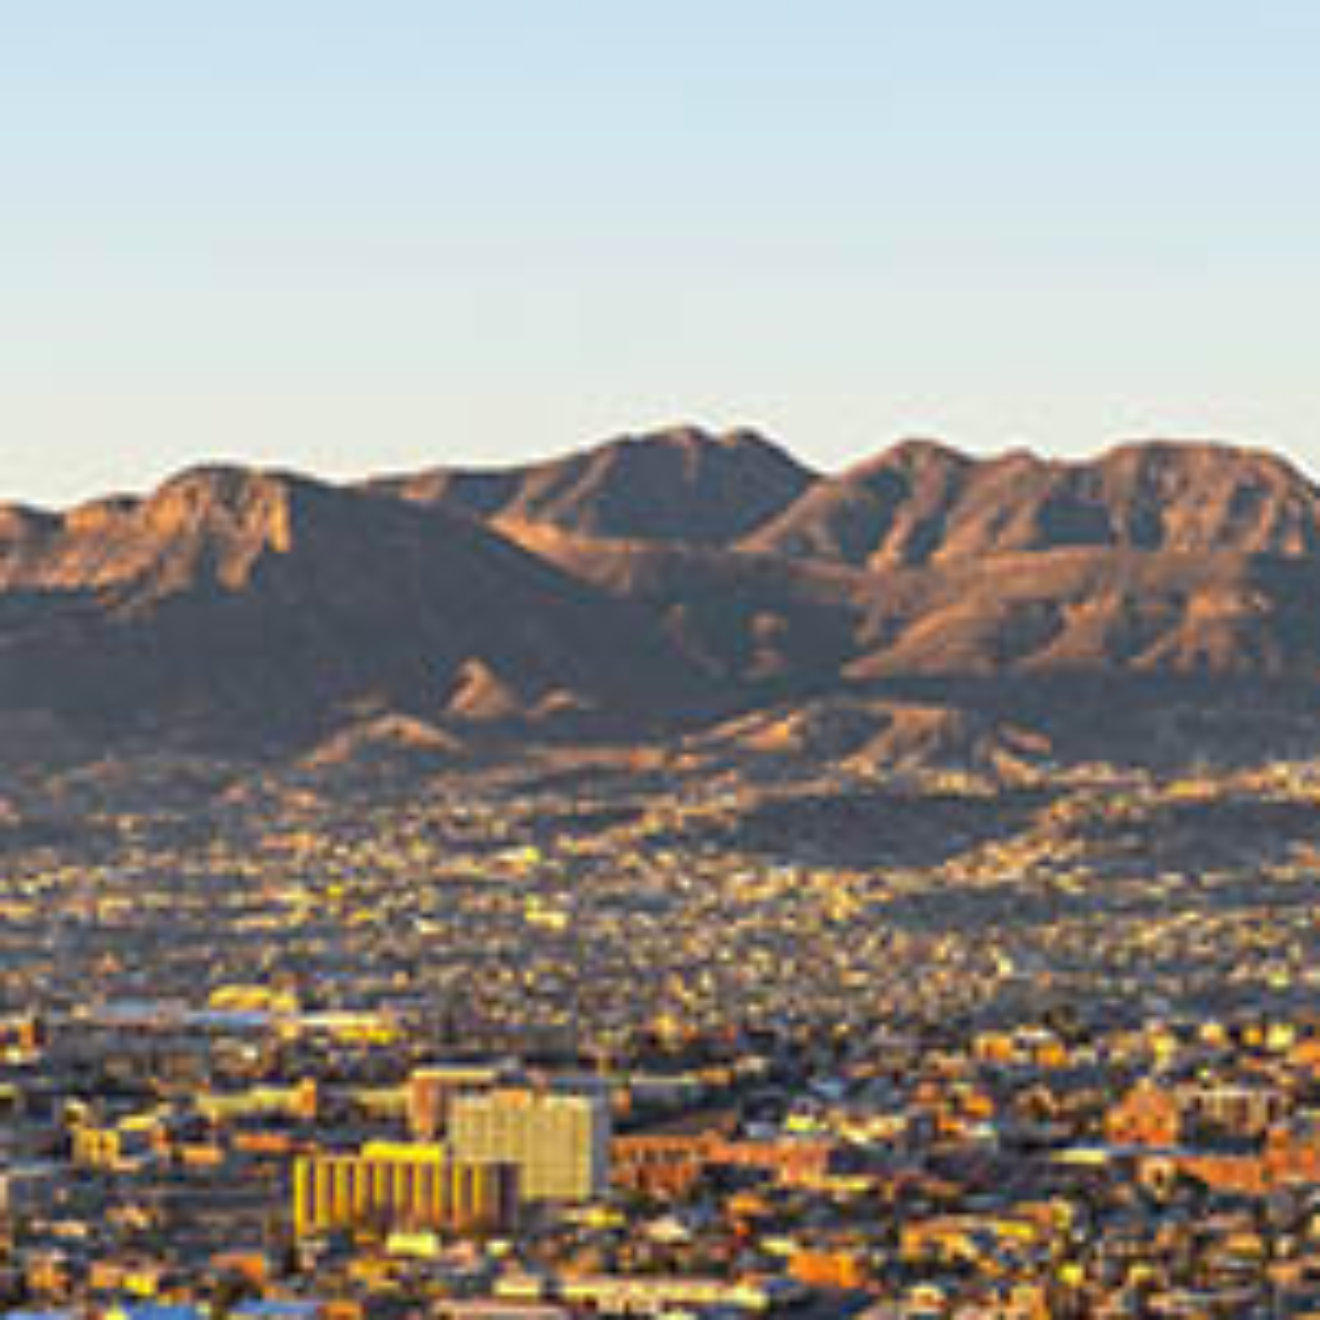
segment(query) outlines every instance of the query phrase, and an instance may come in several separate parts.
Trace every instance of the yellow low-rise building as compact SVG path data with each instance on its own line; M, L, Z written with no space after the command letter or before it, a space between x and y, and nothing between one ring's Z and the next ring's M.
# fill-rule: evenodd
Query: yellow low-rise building
M445 1229L463 1232L495 1231L509 1228L516 1219L518 1192L516 1168L506 1163L455 1160L442 1146L395 1143L369 1143L360 1153L308 1156L296 1160L293 1175L293 1214L295 1230L299 1237L336 1229L388 1232Z

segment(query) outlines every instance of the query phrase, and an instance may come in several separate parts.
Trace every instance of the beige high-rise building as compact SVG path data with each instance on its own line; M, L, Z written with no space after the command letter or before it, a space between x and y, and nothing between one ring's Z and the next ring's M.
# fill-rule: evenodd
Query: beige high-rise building
M519 1171L519 1189L524 1202L583 1202L603 1194L609 1181L610 1110L603 1095L517 1087L455 1096L450 1106L449 1143L456 1160L512 1163Z

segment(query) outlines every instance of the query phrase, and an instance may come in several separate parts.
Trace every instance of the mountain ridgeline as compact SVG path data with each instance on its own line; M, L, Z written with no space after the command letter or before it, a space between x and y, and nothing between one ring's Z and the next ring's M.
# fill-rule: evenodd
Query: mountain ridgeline
M208 466L184 472L143 498L113 496L60 513L0 505L0 733L41 720L90 747L143 738L255 749L310 746L355 727L405 729L452 754L496 740L679 741L714 754L965 758L985 755L1102 756L1290 754L1307 751L1320 710L1320 490L1279 456L1219 444L1127 443L1090 462L1049 461L1021 451L981 460L929 441L907 441L839 474L821 475L748 430L720 436L689 428L624 438L544 463L493 470L446 468L340 486L279 472Z

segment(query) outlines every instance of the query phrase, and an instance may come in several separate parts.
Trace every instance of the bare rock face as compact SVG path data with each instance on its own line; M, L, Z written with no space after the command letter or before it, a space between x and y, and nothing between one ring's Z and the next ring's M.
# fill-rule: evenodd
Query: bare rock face
M457 719L477 722L515 719L527 712L528 702L513 684L503 678L487 663L474 659L463 663L457 671L454 689L445 706L446 713Z

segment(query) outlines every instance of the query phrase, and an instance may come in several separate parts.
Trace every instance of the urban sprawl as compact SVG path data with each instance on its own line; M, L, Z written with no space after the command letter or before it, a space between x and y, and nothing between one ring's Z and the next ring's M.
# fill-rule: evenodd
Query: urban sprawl
M305 767L237 778L192 763L71 773L58 786L59 811L10 833L0 854L0 1297L6 1314L56 1316L435 1317L541 1320L591 1315L867 1317L1320 1317L1320 769L1306 763L1161 776L1097 765L1066 772L872 774L684 764L636 752L546 756L424 781Z

